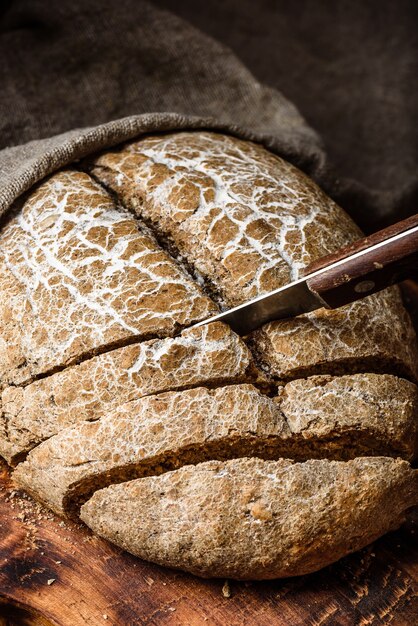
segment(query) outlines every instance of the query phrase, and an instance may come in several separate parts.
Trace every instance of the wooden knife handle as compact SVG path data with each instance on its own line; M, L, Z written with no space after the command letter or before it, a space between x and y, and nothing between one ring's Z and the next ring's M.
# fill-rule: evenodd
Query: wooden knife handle
M336 308L363 298L410 277L418 271L418 214L362 239L332 254L313 262L305 271L305 275L309 275L322 269L340 262L337 266L333 266L317 275L307 279L308 287L320 296L327 306L331 308ZM356 258L351 258L355 253L366 251ZM375 249L376 244L381 244Z

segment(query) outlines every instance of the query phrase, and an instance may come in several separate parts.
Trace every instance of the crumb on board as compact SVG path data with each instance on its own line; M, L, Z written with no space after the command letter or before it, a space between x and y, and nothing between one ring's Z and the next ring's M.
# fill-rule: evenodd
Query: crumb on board
M222 590L222 595L226 598L230 598L231 596L231 590L230 585L228 580L226 580L223 585Z

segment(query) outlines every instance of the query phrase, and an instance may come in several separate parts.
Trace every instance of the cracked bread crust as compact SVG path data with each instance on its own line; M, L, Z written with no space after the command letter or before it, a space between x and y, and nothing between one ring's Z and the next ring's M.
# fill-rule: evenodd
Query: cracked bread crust
M270 322L252 333L250 340L250 346L264 372L271 377L284 380L303 377L318 373L343 374L348 371L355 372L391 372L408 378L414 381L418 381L418 361L415 335L409 315L404 308L398 287L395 286L357 302L335 310L322 309L290 320L281 320Z
M405 461L381 457L372 458L362 457L346 462L315 460L295 464L288 460L268 461L255 458L235 459L226 462L210 461L196 466L189 466L158 476L142 478L98 490L81 509L81 519L97 533L142 558L167 566L189 571L200 576L242 579L269 579L292 575L300 575L315 571L364 546L400 524L404 519L405 510L417 502L417 475Z
M414 384L395 377L369 374L338 377L315 377L290 383L281 389L277 398L270 398L249 384L227 386L211 390L203 387L177 392L168 392L135 400L118 407L95 422L82 424L62 431L34 449L14 473L15 482L59 513L71 515L79 502L85 500L94 488L134 477L170 470L187 463L198 463L207 458L223 459L255 455L266 459L291 458L297 459L318 458L350 459L356 456L383 454L402 456L409 460L413 455L417 432L418 390Z
M0 385L26 383L36 376L74 362L81 355L93 353L102 346L128 340L170 335L177 329L216 313L217 309L201 289L164 250L160 249L151 232L128 213L115 205L110 196L86 174L69 170L57 173L39 185L0 233Z
M358 238L361 233L344 212L302 173L257 145L215 133L183 132L142 138L77 165L89 173L69 169L55 174L29 194L0 232L0 382L3 388L0 427L0 450L10 461L19 462L14 473L16 483L63 515L76 515L81 504L83 518L94 530L139 555L204 575L265 578L309 572L368 542L401 522L404 510L417 501L416 475L405 462L388 457L413 458L416 439L417 387L392 373L416 380L418 361L415 336L396 287L336 311L320 311L290 320L270 323L242 340L221 324L180 332L184 326L299 277L308 263ZM163 517L170 508L182 511L178 524L169 530ZM240 485L251 491L250 512L242 515ZM172 489L181 476L185 479L184 489ZM161 486L178 499L165 499ZM148 507L150 526L141 523ZM191 538L196 523L199 527L195 543ZM204 537L205 520L209 520L208 537ZM32 447L25 462L20 458Z
M288 163L255 144L209 132L179 133L144 138L130 143L118 151L109 151L93 161L90 170L96 178L113 190L122 202L171 241L203 279L213 284L221 300L229 308L296 279L304 268L314 259L337 249L361 236L361 232L340 208L334 203L307 177Z
M106 153L91 162L90 169L94 176L113 191L123 203L171 242L218 301L228 308L279 287L301 276L309 263L358 239L362 233L345 213L308 178L295 168L258 145L209 132L187 133L181 132L142 139L123 146L120 150ZM416 339L410 319L403 307L398 288L394 287L360 301L333 311L323 309L294 319L267 324L254 337L252 345L268 372L275 377L289 379L317 373L355 371L356 365L360 371L387 371L392 366L395 373L418 381L418 365Z
M266 377L258 370L246 345L227 325L217 322L202 327L186 329L179 337L153 340L120 348L99 355L23 387L7 387L2 394L2 413L0 417L0 453L11 465L32 448L65 428L84 421L91 421L97 419L117 406L138 398L168 390L201 385L218 385L230 382L255 382L263 386L269 385Z

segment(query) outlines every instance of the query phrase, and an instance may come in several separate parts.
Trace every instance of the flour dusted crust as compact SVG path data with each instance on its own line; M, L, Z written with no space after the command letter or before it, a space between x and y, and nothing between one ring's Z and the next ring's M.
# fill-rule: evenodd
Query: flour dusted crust
M203 387L177 392L168 392L135 400L110 411L99 420L62 431L34 449L13 474L18 484L41 499L57 512L71 514L78 502L86 499L92 489L116 481L126 480L132 476L159 473L189 463L198 463L206 458L226 459L236 456L257 456L267 458L320 458L349 459L358 455L391 454L409 459L413 456L417 432L415 420L418 409L418 392L416 386L396 377L369 374L338 377L315 377L290 383L281 389L278 397L272 398L260 393L252 384L232 385L211 390Z
M140 556L206 576L268 578L310 572L367 543L401 522L406 509L418 501L416 472L407 464L416 454L417 424L417 354L415 334L396 287L337 311L320 311L287 321L272 322L242 340L223 323L187 330L191 323L297 278L311 261L357 239L361 234L352 221L301 172L256 144L210 132L182 132L143 138L97 156L48 178L22 200L0 231L0 372L2 392L0 416L0 453L17 466L13 474L17 484L62 515L79 516L98 533Z
M251 345L261 367L271 376L283 379L302 377L314 373L343 373L347 371L390 371L417 380L418 374L418 361L416 355L416 347L409 317L403 306L398 287L393 287L365 299L339 309L331 310L322 309L290 320L280 320L269 323L252 333Z
M119 405L134 399L168 390L205 384L212 385L228 382L255 381L267 384L267 380L256 367L250 352L242 340L227 325L217 322L202 327L186 329L179 337L152 340L120 348L99 355L23 387L7 387L2 394L2 413L0 417L0 453L9 463L13 463L37 444L67 427L82 421L98 419L104 413Z
M85 173L64 171L51 177L34 191L0 233L0 383L23 383L35 376L71 362L81 355L98 350L102 346L135 337L162 336L172 334L175 329L203 318L217 310L203 292L158 245L149 230L115 204L109 195Z
M312 181L289 164L256 145L226 136L203 133L179 133L158 137L150 137L129 144L120 151L106 153L95 161L92 170L95 176L115 191L125 204L164 233L204 279L213 284L221 299L229 306L239 304L260 294L274 289L298 277L303 268L316 258L341 247L361 236L359 229Z
M347 215L310 180L294 167L255 144L211 133L177 133L171 135L145 138L129 144L117 152L108 152L94 161L91 172L118 195L124 203L170 240L224 306L230 307L284 285L301 276L309 263L358 239L362 234ZM334 362L340 364L340 371L354 358L364 372L372 367L385 370L390 360L400 374L418 379L415 339L410 321L404 311L397 287L335 311L322 310L294 320L267 325L255 336L255 347L267 368L274 376L290 378L332 368Z
M417 478L406 462L387 458L357 458L346 463L324 460L315 460L295 464L288 460L268 461L254 458L236 459L223 463L215 461L185 467L173 472L112 486L97 492L81 509L81 518L98 533L140 557L171 567L185 569L203 577L214 576L247 579L265 579L304 574L320 569L348 553L357 550L403 522L405 508L415 503L417 498Z

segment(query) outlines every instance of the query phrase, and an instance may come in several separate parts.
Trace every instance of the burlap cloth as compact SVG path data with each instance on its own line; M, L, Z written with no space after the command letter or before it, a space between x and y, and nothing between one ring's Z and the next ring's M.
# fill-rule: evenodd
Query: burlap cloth
M5 213L17 197L49 173L88 154L148 132L190 128L216 129L261 142L308 173L366 227L392 214L396 203L405 214L410 206L417 187L417 174L400 177L397 188L387 189L389 171L381 171L381 188L339 174L325 152L321 138L306 122L293 104L276 89L260 83L229 48L195 28L188 22L154 4L135 0L15 0L2 3L0 13L0 215ZM292 42L301 41L301 32L284 27L276 40L268 29L269 19L277 18L278 5L265 0L260 4L235 1L236 14L247 20L241 27L265 29L271 52L271 59L265 46L263 61L267 68L272 59L276 65L282 50L284 75L306 80L306 90L317 94L311 105L317 111L320 91L335 86L314 84L308 73L300 74L304 59L292 52ZM324 7L306 0L297 6L306 13L301 22L305 29L313 21L311 31L304 35L311 59L322 52L321 44L315 48L317 21ZM217 3L160 0L157 4L167 5L183 14L192 9L191 17L199 20L200 10ZM346 94L347 108L341 111L341 126L354 95L348 85ZM284 17L294 3L278 2ZM230 33L220 13L217 20L220 30ZM350 26L348 22L340 35L350 41ZM368 31L372 39L377 26L370 22ZM399 116L405 123L405 107L400 106ZM235 0L227 0L227 16ZM344 94L342 74L338 88ZM331 125L334 130L338 125L333 117ZM379 179L374 166L373 177ZM262 21L255 18L261 11ZM303 93L303 80L298 90ZM364 54L370 54L366 44ZM344 0L336 4L347 5Z

